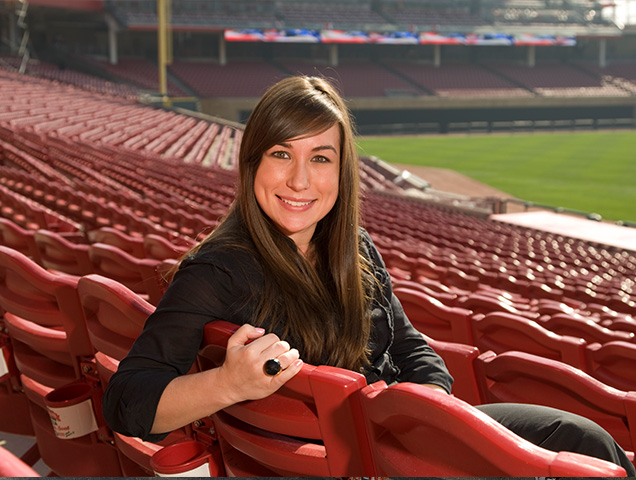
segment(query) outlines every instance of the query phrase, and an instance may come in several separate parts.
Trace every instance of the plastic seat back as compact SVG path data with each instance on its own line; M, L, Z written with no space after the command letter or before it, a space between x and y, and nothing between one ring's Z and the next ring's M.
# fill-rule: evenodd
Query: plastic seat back
M613 330L602 326L588 318L572 315L565 313L558 313L553 315L541 322L545 328L562 335L568 335L585 339L589 343L597 342L602 344L612 341L616 341L635 342L636 335L632 332Z
M146 258L146 253L144 247L144 240L140 237L134 237L126 234L121 231L111 227L102 227L88 233L88 238L91 243L102 243L114 246L137 258Z
M148 257L160 260L171 259L176 259L189 250L194 244L194 242L188 245L183 239L181 244L172 243L164 237L156 234L146 234L144 237L144 247Z
M10 220L5 218L0 218L0 244L18 251L31 258L37 263L40 263L39 252L34 239L34 231L24 229Z
M72 477L79 476L120 476L121 470L116 452L110 443L101 441L95 429L75 438L62 438L63 432L54 430L47 398L56 391L63 391L73 384L84 383L96 396L100 395L97 379L88 378L82 366L90 362L94 351L87 334L77 290L78 277L51 273L20 253L0 246L0 304L5 311L5 323L13 347L15 362L21 374L20 381L30 405L29 411L39 450L44 461L56 475ZM71 403L82 400L72 395L66 398ZM95 420L97 429L102 428L99 416Z
M522 352L508 352L497 355L492 352L485 352L475 361L483 399L485 403L507 402L543 405L571 412L593 420L607 430L626 451L633 452L636 438L636 392L624 392L611 387L595 379L576 368L561 362Z
M438 300L420 291L407 288L395 288L394 293L400 301L408 318L418 331L438 340L468 344L472 344L472 336L470 328L471 317L472 313L468 310L461 308L447 306Z
M483 353L490 350L496 353L502 353L508 351L521 351L564 362L579 368L583 368L585 363L585 356L584 352L586 343L583 339L557 334L545 328L541 324L523 317L503 312L492 312L482 317L478 316L473 318L472 325L474 343Z
M96 350L117 360L123 359L127 354L135 340L141 332L148 317L156 308L137 294L117 281L98 274L92 274L80 278L77 289L83 312L90 341Z
M88 252L94 273L111 278L117 281L143 297L151 304L156 305L162 296L162 290L158 282L156 270L160 262L159 260L137 258L114 246L101 243L90 244Z
M87 335L76 290L78 278L53 274L20 253L5 247L0 247L0 305L5 311L5 325L14 343L16 362L21 373L27 371L42 383L51 386L60 386L56 383L68 375L71 380L80 376L79 364L81 356L92 356L93 350Z
M452 388L452 394L473 405L482 403L475 374L475 368L474 361L479 356L480 352L477 347L458 343L441 341L430 338L423 334L425 339L437 354L441 356L443 360L454 380Z
M585 348L586 364L585 371L593 377L604 383L620 390L628 391L636 389L636 344L620 341L612 341L604 344L596 343L590 344Z
M487 314L493 312L499 312L508 313L535 320L539 318L539 313L531 310L523 310L516 307L512 302L508 301L501 297L497 297L489 295L484 292L475 292L461 299L458 303L459 306L470 310L476 314Z
M41 263L45 268L56 271L79 276L93 273L93 268L88 255L88 245L72 243L59 234L46 230L39 229L35 232L34 237L39 253Z
M78 292L89 336L96 350L95 357L96 367L104 389L116 371L119 363L127 354L135 340L141 332L148 316L154 311L155 307L147 302L134 292L115 280L96 274L81 277L78 283ZM120 454L120 462L124 476L153 476L153 471L150 465L150 457L164 446L186 437L186 429L179 429L172 433L161 443L145 442L138 438L132 438L113 432L113 441Z
M450 477L471 476L479 477L520 476L625 476L625 470L613 463L569 452L552 452L539 447L519 437L485 414L459 399L421 385L402 383L387 388L385 382L378 382L361 390L362 404L370 437L377 476L415 477L420 476Z
M357 393L367 383L361 374L333 367L305 365L299 373L275 393L263 399L236 404L211 416L219 439L227 474L233 476L346 476L373 475L373 469L358 401ZM237 327L226 322L212 322L205 327L203 347L198 355L201 369L211 368L222 364L226 341Z

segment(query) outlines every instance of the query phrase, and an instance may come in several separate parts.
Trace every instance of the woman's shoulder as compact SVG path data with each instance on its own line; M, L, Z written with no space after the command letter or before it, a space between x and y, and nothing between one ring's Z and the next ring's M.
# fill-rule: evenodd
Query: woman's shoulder
M358 233L359 239L363 245L368 246L372 246L373 242L368 232L364 227L360 226L358 230Z
M180 268L184 268L194 265L211 265L224 270L234 270L239 267L243 268L252 269L258 267L258 262L253 252L247 246L230 244L224 242L210 241L204 243L197 251L187 256L182 260Z
M383 265L383 262L381 256L367 230L360 226L359 231L359 242L361 250L362 255L366 258L374 263L378 263Z

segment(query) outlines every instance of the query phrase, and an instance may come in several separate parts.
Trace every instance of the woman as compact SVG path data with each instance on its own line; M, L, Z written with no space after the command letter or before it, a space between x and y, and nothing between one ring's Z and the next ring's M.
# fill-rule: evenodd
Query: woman
M131 350L111 380L104 397L104 413L113 430L154 441L164 438L167 433L237 402L266 397L299 372L304 361L313 364L326 364L362 372L369 383L377 381L421 383L450 393L452 380L443 362L409 323L397 298L392 293L390 278L368 234L359 227L358 161L350 117L344 102L328 82L313 77L292 77L281 81L265 93L248 120L241 146L237 197L223 223L183 259L174 279ZM527 439L548 449L577 451L609 460L635 472L622 450L604 430L584 418L543 407L504 404L483 406L479 408ZM228 341L226 359L221 367L187 376L200 346L205 323L219 318L242 326Z

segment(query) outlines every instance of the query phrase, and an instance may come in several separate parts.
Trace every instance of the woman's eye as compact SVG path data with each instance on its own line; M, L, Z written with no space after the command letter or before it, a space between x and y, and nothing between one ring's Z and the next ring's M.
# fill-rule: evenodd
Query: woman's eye
M287 152L281 151L274 151L276 152L272 152L271 155L276 158L285 159L289 158Z
M328 163L332 161L328 158L324 156L317 156L313 158L313 161L319 163Z

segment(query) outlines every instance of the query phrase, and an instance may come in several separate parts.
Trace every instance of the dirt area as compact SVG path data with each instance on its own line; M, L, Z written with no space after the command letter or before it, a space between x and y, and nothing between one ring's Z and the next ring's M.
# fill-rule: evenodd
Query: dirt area
M398 164L393 164L394 167L408 171L429 183L433 189L480 198L485 197L514 198L513 196L505 192L501 191L454 171L440 168ZM511 203L507 203L507 209L508 213L526 211L524 206Z

